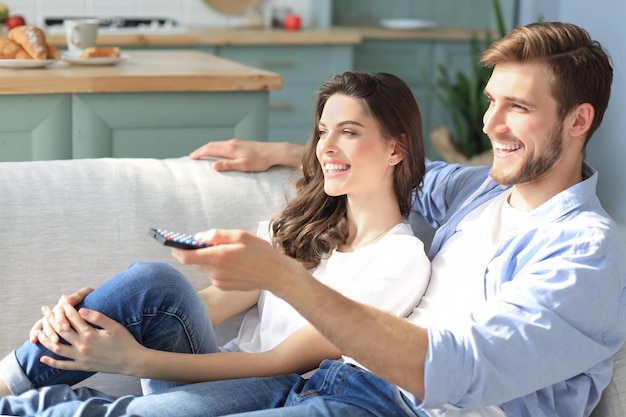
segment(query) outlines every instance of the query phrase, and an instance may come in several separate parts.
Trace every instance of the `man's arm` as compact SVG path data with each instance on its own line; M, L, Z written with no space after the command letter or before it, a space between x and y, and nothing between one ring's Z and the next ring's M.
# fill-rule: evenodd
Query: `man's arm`
M173 249L172 254L183 264L193 265L206 273L216 287L227 291L238 290L267 289L288 302L296 309L345 355L352 357L371 371L415 394L419 399L424 397L424 367L428 341L427 330L416 326L403 319L350 300L322 284L314 278L295 260L277 251L267 242L243 231L215 230L202 235L202 240L214 246L192 251Z
M257 172L264 171L273 166L280 165L299 168L305 151L304 145L286 142L266 142L248 141L237 139L229 139L231 140L210 142L194 151L188 156L192 159L199 159L207 157L225 158L214 162L213 167L216 171L232 171Z
M421 399L424 395L424 372L426 352L428 347L428 335L426 329L420 328L403 319L366 305L355 302L330 289L309 276L305 271L301 279L294 279L294 285L276 290L275 294L288 302L293 306L328 339L334 343L344 355L352 357L373 373L409 391Z

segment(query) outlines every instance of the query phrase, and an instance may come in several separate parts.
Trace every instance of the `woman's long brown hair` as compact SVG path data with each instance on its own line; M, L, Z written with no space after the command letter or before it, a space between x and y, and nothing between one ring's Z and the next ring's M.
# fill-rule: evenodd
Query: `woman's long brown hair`
M347 72L332 77L321 86L317 98L314 129L302 162L303 177L296 184L297 194L271 222L272 243L308 268L316 267L323 256L339 245L345 243L348 234L346 214L346 196L329 196L324 191L324 175L316 155L316 146L320 135L318 124L326 102L332 95L339 94L361 100L365 108L378 123L385 139L396 143L396 147L403 155L402 161L394 167L394 191L402 216L409 216L414 193L418 192L425 171L424 152L422 136L422 122L419 107L408 85L396 76L386 73Z

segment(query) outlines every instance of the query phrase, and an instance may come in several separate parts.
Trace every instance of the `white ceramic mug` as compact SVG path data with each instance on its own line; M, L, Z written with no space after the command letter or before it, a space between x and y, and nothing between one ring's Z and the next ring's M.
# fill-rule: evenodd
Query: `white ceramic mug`
M78 50L82 50L87 48L96 46L97 37L99 25L99 21L96 19L78 19L76 20L65 20L64 24L66 32L66 38L68 50L73 51Z

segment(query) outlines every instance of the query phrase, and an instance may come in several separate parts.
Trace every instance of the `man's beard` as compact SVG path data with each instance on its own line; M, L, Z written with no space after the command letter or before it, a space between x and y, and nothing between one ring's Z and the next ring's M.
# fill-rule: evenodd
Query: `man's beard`
M501 185L510 186L518 184L534 182L544 176L554 165L559 160L563 153L563 144L562 137L563 125L560 121L550 133L547 150L542 154L530 156L522 162L522 166L517 173L507 174L500 172L492 167L490 174L493 179Z

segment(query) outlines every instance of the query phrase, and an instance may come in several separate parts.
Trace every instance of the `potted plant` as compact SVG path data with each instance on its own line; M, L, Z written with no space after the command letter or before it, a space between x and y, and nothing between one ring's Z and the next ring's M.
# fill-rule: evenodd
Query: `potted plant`
M447 161L468 164L491 164L491 145L489 140L482 130L483 125L482 118L488 104L484 95L484 89L491 74L491 69L486 67L479 63L481 54L493 41L492 33L488 31L482 41L476 34L470 40L471 56L471 67L469 72L458 71L453 76L443 64L437 64L437 70L440 78L434 83L429 84L437 99L446 107L451 119L452 129L445 127L437 127L431 132L430 139L434 147ZM498 35L502 38L506 33L501 6L499 0L491 0L496 20Z

